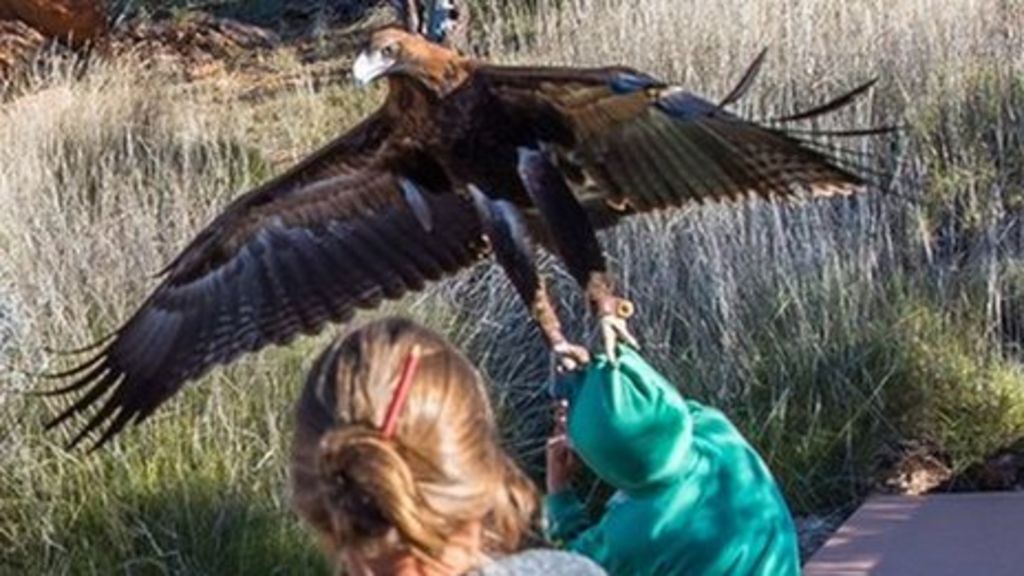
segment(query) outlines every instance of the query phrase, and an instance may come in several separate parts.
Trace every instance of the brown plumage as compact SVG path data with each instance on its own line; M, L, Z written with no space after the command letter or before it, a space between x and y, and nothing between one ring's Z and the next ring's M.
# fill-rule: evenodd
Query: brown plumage
M386 101L375 114L289 171L234 201L172 261L155 291L90 361L62 375L75 380L52 394L78 394L74 402L50 423L51 428L79 413L92 413L72 445L99 430L98 447L131 422L141 422L186 382L239 355L350 319L357 309L374 307L471 265L492 250L557 353L575 362L586 362L585 350L567 343L532 260L531 236L559 255L587 294L594 311L603 318L607 345L612 349L616 338L631 338L625 328L626 302L616 296L593 229L610 226L629 213L756 195L770 199L852 192L862 181L818 148L785 133L743 120L708 101L628 68L583 69L498 67L469 59L394 28L376 32L353 69L362 84L383 76L390 84ZM759 59L724 103L738 100L756 73Z

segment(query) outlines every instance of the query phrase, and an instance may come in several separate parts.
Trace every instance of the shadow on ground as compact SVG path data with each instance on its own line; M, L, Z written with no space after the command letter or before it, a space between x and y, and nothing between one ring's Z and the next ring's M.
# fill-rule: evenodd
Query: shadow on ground
M296 517L278 503L258 501L226 484L197 482L193 484L181 484L148 494L128 493L116 500L85 502L66 528L56 527L53 542L34 541L15 553L12 564L0 567L0 574L30 573L43 569L42 573L235 575L242 574L329 574L326 566ZM103 496L121 491L102 491Z

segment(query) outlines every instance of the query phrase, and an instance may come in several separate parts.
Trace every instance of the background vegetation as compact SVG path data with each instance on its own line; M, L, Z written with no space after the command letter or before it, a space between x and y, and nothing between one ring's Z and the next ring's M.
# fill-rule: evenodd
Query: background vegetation
M1024 206L1024 2L990 0L827 1L538 0L531 10L498 0L480 2L486 50L499 61L577 64L627 63L711 96L723 95L762 46L772 48L765 72L740 110L761 118L796 109L876 75L881 81L869 98L821 126L902 124L899 138L836 143L875 159L881 185L858 197L785 206L754 202L731 206L707 206L641 218L603 237L626 291L640 307L635 326L648 356L688 394L724 408L763 452L797 514L842 514L859 500L900 453L916 445L959 472L1024 438L1024 373L1021 368L1024 232L1020 213ZM82 346L120 323L153 285L151 275L236 194L293 162L373 109L384 93L313 81L285 47L259 64L264 89L253 95L250 75L231 72L188 85L146 63L144 56L84 67L55 57L0 102L0 556L0 574L152 574L323 573L326 569L287 506L285 464L293 401L307 365L329 334L263 353L213 373L101 453L65 452L61 432L43 434L40 424L59 407L24 394L41 383L33 374L66 365L52 350ZM488 372L510 448L535 469L544 434L546 361L538 336L497 267L482 266L386 309L413 315L457 340ZM549 262L572 332L586 339L594 329L565 273Z

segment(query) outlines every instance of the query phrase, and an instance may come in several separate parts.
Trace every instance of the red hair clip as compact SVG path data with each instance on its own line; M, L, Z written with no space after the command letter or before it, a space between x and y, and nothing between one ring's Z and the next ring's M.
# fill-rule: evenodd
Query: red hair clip
M419 345L414 345L404 360L400 377L389 404L381 430L382 437L386 440L390 440L393 436L396 428L399 414L406 401L411 384L420 358L420 349Z

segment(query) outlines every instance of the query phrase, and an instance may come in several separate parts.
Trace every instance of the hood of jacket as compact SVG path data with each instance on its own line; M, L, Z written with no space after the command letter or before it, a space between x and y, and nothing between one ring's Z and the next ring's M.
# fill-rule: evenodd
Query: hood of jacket
M620 346L618 362L614 363L600 355L583 370L561 377L564 381L558 384L569 395L568 434L573 449L600 478L632 497L683 474L693 436L693 425L686 403L676 389L634 351Z

